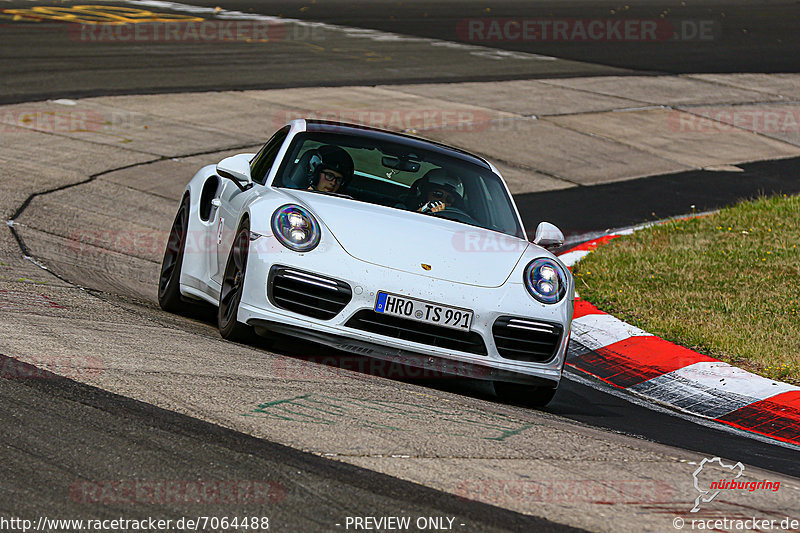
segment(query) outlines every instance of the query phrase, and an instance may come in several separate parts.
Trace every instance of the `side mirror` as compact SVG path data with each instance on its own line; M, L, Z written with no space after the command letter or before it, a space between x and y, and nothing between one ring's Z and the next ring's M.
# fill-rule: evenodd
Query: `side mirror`
M224 159L217 164L216 169L217 174L223 178L232 180L240 190L244 191L252 187L253 183L250 171L249 155L245 154L229 157Z
M537 227L533 243L547 249L557 248L563 245L564 241L564 236L560 229L554 225L548 222L541 222Z

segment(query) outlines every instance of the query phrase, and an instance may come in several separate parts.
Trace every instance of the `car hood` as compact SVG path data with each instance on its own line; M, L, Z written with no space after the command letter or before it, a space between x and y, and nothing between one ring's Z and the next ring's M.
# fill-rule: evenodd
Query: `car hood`
M360 260L392 269L449 281L487 287L498 287L506 281L529 244L526 240L508 235L439 218L342 198L303 191L291 191L291 195L307 206L330 231L348 254Z

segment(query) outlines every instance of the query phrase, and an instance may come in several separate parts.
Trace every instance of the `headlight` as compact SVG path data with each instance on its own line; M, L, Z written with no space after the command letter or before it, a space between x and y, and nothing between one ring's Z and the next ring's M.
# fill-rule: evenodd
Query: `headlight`
M554 304L559 302L565 296L567 289L567 277L562 267L554 260L547 258L540 258L532 261L526 268L523 275L524 283L529 293L538 301L547 304Z
M271 224L274 235L285 247L298 252L306 252L312 250L318 245L320 238L319 224L309 212L300 206L289 204L283 206L276 210L272 217Z

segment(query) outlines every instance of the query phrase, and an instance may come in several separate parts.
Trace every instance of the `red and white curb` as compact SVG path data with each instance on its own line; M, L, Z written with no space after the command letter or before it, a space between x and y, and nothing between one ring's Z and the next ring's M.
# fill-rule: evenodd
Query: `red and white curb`
M587 301L576 298L570 350L566 364L570 367L657 403L743 430L800 446L800 387L762 377L659 338L601 311ZM559 256L566 266L571 267L602 244L632 230L604 236L582 244Z

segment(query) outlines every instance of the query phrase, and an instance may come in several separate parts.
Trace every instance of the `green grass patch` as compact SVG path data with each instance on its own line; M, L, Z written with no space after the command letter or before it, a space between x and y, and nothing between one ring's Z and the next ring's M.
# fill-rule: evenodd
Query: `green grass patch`
M800 196L781 195L742 203L711 215L653 226L613 240L587 256L572 269L580 296L621 319L660 337L773 379L800 384L800 223Z

